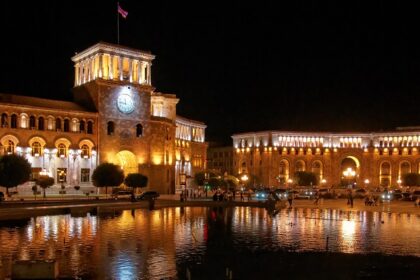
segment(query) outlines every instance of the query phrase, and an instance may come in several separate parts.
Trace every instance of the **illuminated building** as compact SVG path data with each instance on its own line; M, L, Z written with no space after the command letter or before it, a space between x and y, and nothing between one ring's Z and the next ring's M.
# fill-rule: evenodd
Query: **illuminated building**
M101 42L71 57L74 63L75 75L73 92L74 102L61 101L6 94L0 94L1 123L0 132L0 151L4 154L15 153L26 157L32 166L33 178L37 177L41 171L50 173L55 179L57 185L73 186L77 185L86 190L92 186L90 178L97 165L103 162L110 162L120 165L125 174L139 172L149 177L148 186L162 193L174 193L180 188L178 176L182 173L193 176L196 171L203 170L206 161L205 124L200 122L177 116L176 107L179 100L175 95L157 92L152 85L151 72L152 61L155 57L151 53L116 45Z
M292 182L293 174L298 171L309 171L315 173L321 185L330 186L337 186L348 180L360 187L379 186L400 186L402 175L413 172L420 173L420 156L418 152L420 144L420 127L407 127L388 132L356 133L317 133L278 131L269 131L246 133L233 135L234 161L234 167L237 174L247 173L253 175L265 186L281 186Z

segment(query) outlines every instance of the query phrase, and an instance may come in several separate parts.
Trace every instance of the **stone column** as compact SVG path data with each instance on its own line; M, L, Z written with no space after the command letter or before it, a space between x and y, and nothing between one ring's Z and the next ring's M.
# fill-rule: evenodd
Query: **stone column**
M119 80L121 81L123 80L123 76L122 61L123 59L120 55L118 58L118 65L119 65L118 67L119 69L118 68L119 72L118 70L119 76Z
M129 81L132 82L133 70L132 72L133 68L133 60L131 59L127 60L129 61Z
M151 72L150 74L151 70L151 63L148 63L146 67L147 67L147 78L146 76L147 84L150 85L151 85Z
M103 62L102 60L103 54L99 54L98 56L99 62L99 70L98 68L99 73L98 74L99 78L102 78L103 76L103 71L102 66L103 68Z
M113 77L113 57L111 54L109 57L109 79L111 79L112 81Z
M75 67L75 75L74 86L78 86L79 84L79 63L76 63L74 67Z
M141 84L141 61L138 61L137 68L137 80L136 82L140 84Z

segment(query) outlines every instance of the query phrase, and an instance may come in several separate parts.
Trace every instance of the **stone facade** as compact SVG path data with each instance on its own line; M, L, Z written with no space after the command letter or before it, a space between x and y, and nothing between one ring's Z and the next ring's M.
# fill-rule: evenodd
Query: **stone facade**
M316 173L320 185L335 186L351 183L360 186L370 187L375 186L399 186L403 175L411 172L420 173L420 156L418 151L420 144L420 127L411 127L409 128L399 128L395 131L375 133L315 133L276 131L237 134L232 136L235 153L234 158L235 174L249 174L255 179L255 183L267 186L280 186L293 184L293 174L297 171L310 171Z
M235 149L230 146L226 147L209 147L207 152L208 160L208 169L213 170L221 174L233 174L237 173L234 167L234 157Z
M103 162L110 162L120 165L125 174L139 172L149 177L149 187L163 193L174 193L182 188L178 181L181 172L193 178L194 172L205 169L205 164L190 165L193 159L199 158L205 163L207 145L204 138L205 124L176 116L176 105L179 101L175 95L156 92L151 84L151 67L154 56L149 53L111 44L99 43L73 57L75 72L74 102L68 102L5 94L0 94L1 125L0 130L0 152L5 153L16 153L24 156L32 163L34 179L42 171L47 172L56 179L56 184L71 186L79 185L86 190L93 189L90 178L97 165Z

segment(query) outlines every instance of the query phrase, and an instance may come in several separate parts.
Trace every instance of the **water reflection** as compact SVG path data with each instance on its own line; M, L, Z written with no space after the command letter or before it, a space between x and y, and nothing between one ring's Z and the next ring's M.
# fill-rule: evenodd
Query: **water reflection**
M205 258L217 258L223 251L239 252L243 249L252 250L261 250L324 251L328 236L330 251L347 252L378 252L388 254L420 256L420 243L417 238L420 234L419 217L414 215L361 212L347 212L338 210L300 209L286 209L273 216L263 209L245 207L229 208L202 208L178 207L151 211L145 210L125 211L109 215L74 217L69 215L36 217L22 224L0 227L0 258L5 268L9 268L12 260L47 259L58 259L61 274L73 277L129 279L158 279L166 277L176 277L178 263L191 259L198 262Z

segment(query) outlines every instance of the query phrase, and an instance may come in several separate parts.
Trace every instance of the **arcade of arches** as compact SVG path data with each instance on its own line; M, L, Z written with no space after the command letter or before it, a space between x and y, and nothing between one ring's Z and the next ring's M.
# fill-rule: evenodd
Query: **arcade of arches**
M420 155L418 151L420 147L420 132L413 131L394 133L395 137L372 133L359 134L354 137L344 136L340 134L319 134L309 137L310 133L296 133L292 136L288 136L291 132L269 131L270 132L245 133L232 136L234 145L234 166L238 167L235 173L239 174L246 173L251 175L258 176L264 186L281 186L293 184L293 175L298 171L311 171L317 176L319 184L327 187L351 184L355 186L400 186L403 175L411 172L420 173ZM414 138L418 142L412 142ZM388 139L385 143L383 139Z

